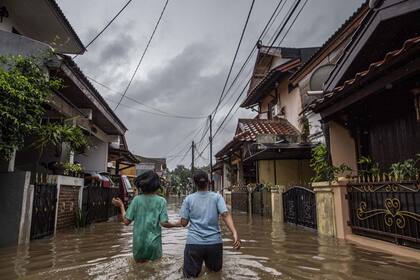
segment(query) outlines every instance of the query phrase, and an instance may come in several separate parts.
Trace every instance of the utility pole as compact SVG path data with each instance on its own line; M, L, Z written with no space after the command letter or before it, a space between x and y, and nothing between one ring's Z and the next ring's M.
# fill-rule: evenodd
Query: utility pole
M194 164L195 156L195 144L193 139L191 148L192 154L191 171L191 186L192 190L190 191L194 192L196 191L195 189L194 176L195 168Z
M212 117L213 116L209 115L209 135L210 153L210 177L211 191L214 191L213 178L213 165L212 161L213 153L212 149L213 144L212 125Z
M192 149L191 147L192 152L192 156L191 171L191 177L193 180L194 172L194 165L195 153L194 155L195 151L195 144L193 140L192 143Z

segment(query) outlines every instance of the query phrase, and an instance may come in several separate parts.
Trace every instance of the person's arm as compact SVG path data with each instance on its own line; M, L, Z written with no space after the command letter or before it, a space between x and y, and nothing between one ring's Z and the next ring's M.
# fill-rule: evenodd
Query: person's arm
M221 216L224 222L232 234L233 240L233 248L235 249L239 249L241 245L241 242L238 236L238 234L234 225L232 217L228 210L225 202L223 198L220 194L218 194L217 201L217 206L218 212Z
M179 222L180 223L182 227L186 227L188 224L189 222L190 221L184 218L181 218Z
M222 213L221 218L222 216L222 219L228 228L232 235L233 239L233 248L235 249L239 249L241 246L241 242L240 240L231 215L227 210L226 212Z
M181 218L179 221L179 222L182 227L186 227L188 225L189 221L190 214L189 207L189 197L187 197L183 202L181 207L180 214Z
M112 200L112 204L120 209L123 221L123 222L127 227L132 221L126 218L126 213L125 209L124 204L121 200L120 198L113 198Z
M161 210L159 217L160 225L165 228L168 228L181 227L181 225L179 221L177 222L169 222L169 220L167 212L167 203L165 199L162 199Z
M162 227L169 228L181 227L182 226L180 221L175 222L171 222L167 221L168 222L161 222L160 224Z

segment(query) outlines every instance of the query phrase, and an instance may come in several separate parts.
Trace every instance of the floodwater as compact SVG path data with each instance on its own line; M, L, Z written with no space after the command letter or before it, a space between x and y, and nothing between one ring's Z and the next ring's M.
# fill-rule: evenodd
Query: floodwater
M215 273L204 271L200 279L376 279L420 279L420 263L409 259L399 258L380 252L375 252L331 238L321 238L313 231L274 222L259 216L250 217L245 214L234 214L234 219L244 246L239 250L232 250L227 229L223 227L224 237L224 266L221 272ZM13 279L17 278L30 279L182 279L183 250L186 238L186 229L163 229L163 258L159 261L143 264L136 264L131 257L132 236L131 227L126 227L116 222L94 224L88 228L78 232L72 230L60 233L54 239L33 241L29 246L0 248L0 279ZM170 218L174 219L178 217L179 201L171 200L168 204Z

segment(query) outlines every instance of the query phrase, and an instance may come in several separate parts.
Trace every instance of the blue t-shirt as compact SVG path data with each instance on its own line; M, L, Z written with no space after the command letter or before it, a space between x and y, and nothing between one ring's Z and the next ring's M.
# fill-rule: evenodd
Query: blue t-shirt
M212 192L204 191L200 191L195 193L188 195L183 202L181 209L180 216L189 221L190 225L188 231L187 244L215 244L222 243L221 231L219 224L219 215L228 211L223 197L219 194Z

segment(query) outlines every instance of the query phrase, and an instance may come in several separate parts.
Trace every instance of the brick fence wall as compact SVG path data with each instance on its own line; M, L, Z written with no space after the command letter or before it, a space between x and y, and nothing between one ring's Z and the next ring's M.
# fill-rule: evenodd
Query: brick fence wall
M65 228L73 227L75 218L75 212L78 208L79 194L80 187L74 186L70 186L60 185L60 191L58 203L57 230Z

